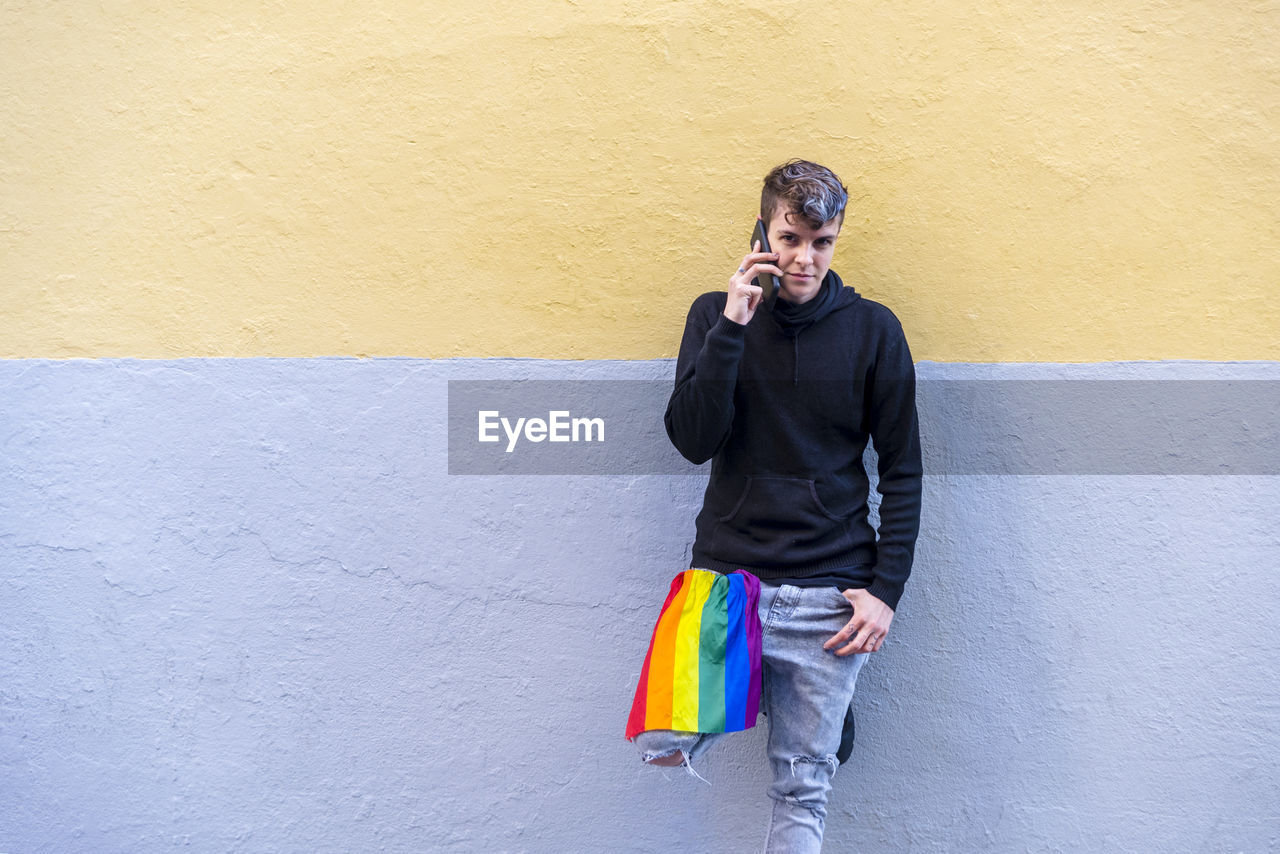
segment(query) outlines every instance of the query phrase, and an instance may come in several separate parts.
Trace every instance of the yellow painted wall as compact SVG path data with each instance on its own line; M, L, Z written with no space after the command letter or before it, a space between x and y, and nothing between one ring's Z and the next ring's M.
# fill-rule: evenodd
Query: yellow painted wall
M0 357L409 355L651 358L672 355L690 298L724 283L745 246L764 170L793 155L835 167L854 194L834 268L901 316L920 360L1280 359L1280 6L1262 2L1126 2L1122 0L873 2L533 0L522 2L56 2L24 0L0 8Z

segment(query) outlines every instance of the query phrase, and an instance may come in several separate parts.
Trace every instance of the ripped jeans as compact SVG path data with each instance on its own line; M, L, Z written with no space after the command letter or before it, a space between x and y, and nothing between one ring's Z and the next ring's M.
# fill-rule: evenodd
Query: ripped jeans
M773 778L767 792L773 803L764 848L766 854L796 854L820 851L825 824L826 808L846 711L853 696L856 680L868 654L839 657L821 646L852 617L852 606L835 587L774 586L761 582L759 606L762 629L762 707L769 725L767 752ZM683 751L690 771L709 747L730 733L703 734L666 730L652 730L639 734L633 741L645 761Z

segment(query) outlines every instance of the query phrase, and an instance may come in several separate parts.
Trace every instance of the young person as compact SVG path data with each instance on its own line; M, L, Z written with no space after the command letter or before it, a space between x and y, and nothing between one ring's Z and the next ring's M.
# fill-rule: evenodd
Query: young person
M665 422L672 443L692 463L713 461L692 550L692 567L727 573L744 568L759 578L763 674L762 707L769 725L767 753L773 775L766 851L820 851L836 755L859 671L870 654L882 648L911 568L921 506L921 467L913 363L900 323L889 309L845 286L830 265L849 196L831 169L796 159L772 170L764 180L760 208L772 253L755 244L729 279L728 290L699 295L688 314ZM651 729L634 738L644 760L652 764L688 766L722 735ZM869 481L861 459L869 436L878 455L879 537L869 522ZM778 275L782 286L772 310L764 310L757 275Z

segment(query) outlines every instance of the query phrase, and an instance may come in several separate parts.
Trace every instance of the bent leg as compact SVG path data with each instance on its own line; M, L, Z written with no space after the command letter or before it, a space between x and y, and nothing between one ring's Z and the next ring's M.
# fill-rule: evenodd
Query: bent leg
M698 776L691 764L717 741L725 736L725 733L701 733L671 730L647 730L637 735L633 741L643 761L648 764L666 767L685 766L693 776Z

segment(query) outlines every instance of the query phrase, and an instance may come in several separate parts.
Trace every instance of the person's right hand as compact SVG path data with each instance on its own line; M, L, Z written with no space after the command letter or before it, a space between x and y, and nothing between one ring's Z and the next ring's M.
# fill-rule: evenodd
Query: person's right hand
M755 282L756 277L762 273L772 273L780 277L784 274L776 265L767 262L778 260L778 254L760 252L760 241L753 243L753 251L745 256L738 270L730 279L727 302L723 314L732 321L744 325L750 321L764 296L762 290Z

